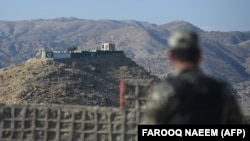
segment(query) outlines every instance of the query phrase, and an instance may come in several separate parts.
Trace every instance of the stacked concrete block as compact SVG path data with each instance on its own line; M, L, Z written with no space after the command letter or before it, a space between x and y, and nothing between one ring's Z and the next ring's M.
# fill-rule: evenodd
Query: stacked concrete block
M121 84L122 91L120 99L122 103L124 103L123 107L118 108L98 107L93 107L70 105L0 105L0 140L3 141L71 141L137 141L137 127L143 113L143 104L146 100L148 84L150 83L150 80L123 80Z
M91 108L70 106L65 106L61 107L56 105L48 105L44 106L38 105L31 106L23 105L2 105L0 109L1 110L0 133L0 141L29 141L33 140L40 141L104 141L137 141L137 126L138 120L136 116L136 112L128 111L118 109L101 108L99 107L95 109Z
M120 104L120 108L129 111L136 111L139 115L143 114L145 107L145 103L146 103L149 91L149 87L153 80L151 79L129 79L125 80L122 80L120 84ZM140 119L139 117L138 119Z

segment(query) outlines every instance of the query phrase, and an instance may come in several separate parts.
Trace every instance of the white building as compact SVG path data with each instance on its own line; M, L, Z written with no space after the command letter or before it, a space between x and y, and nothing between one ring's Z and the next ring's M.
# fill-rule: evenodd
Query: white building
M101 46L101 50L104 51L115 51L115 44L109 43L102 43Z

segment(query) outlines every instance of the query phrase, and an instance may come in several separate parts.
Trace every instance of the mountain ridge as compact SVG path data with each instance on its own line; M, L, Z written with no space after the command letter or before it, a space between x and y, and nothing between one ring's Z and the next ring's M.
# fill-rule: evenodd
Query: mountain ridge
M63 17L63 18L14 21L0 21L0 56L1 66L5 68L8 64L6 62L17 64L35 56L39 49L46 48L56 50L66 50L66 48L72 45L76 45L80 49L94 49L99 48L100 44L104 42L113 42L116 44L116 48L124 51L126 55L147 70L160 77L165 77L166 75L172 68L166 57L166 53L168 49L167 43L167 39L171 32L177 29L184 28L190 28L196 30L201 36L204 61L202 63L202 67L206 73L222 79L226 78L228 80L233 83L249 80L249 62L250 54L249 56L250 31L243 32L233 31L229 32L211 31L206 31L186 21L179 20L159 25L141 21L131 20L119 20L121 21L107 19L97 20L80 19L72 17Z

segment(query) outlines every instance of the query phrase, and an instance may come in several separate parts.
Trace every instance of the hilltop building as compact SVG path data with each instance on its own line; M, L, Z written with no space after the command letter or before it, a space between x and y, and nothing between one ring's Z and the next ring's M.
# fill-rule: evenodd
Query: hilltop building
M81 58L90 57L94 57L98 55L104 55L119 54L124 52L122 51L117 51L115 48L115 44L109 43L103 43L101 44L101 48L99 51L98 49L96 50L87 51L77 50L72 52L60 51L56 51L46 50L42 49L41 52L41 58L44 59L55 59L72 58Z

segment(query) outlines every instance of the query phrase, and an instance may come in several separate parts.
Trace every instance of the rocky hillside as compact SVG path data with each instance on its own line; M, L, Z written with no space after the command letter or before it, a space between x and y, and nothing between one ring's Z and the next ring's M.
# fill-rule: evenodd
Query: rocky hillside
M43 59L32 58L18 65L2 69L0 69L0 103L13 103L17 104L22 103L32 103L45 104L49 103L58 104L87 105L92 106L92 105L107 106L118 106L119 102L119 87L120 79L125 78L154 78L141 67L140 67L130 59L123 54L115 55L107 55L78 59L64 59L47 61Z
M237 92L237 96L240 104L241 104L243 112L247 115L249 115L249 120L250 118L250 104L249 106L250 100L250 81L243 81L245 82L241 82L234 85L234 89L235 88Z
M157 25L149 23L136 21L125 21L103 20L96 21L72 18L57 18L59 19L20 21L0 21L0 62L2 67L9 65L20 63L34 56L40 48L45 48L57 50L66 50L67 47L74 45L78 46L79 49L94 49L98 48L102 42L115 42L117 49L124 50L126 55L147 70L160 77L164 77L172 68L166 60L166 53L168 49L166 40L170 33L176 29L183 28L191 28L197 31L201 36L204 60L202 63L202 67L206 72L219 78L226 79L233 83L249 80L250 67L249 63L250 57L250 32L220 32L216 31L212 32L207 32L185 21L175 21L161 25Z

